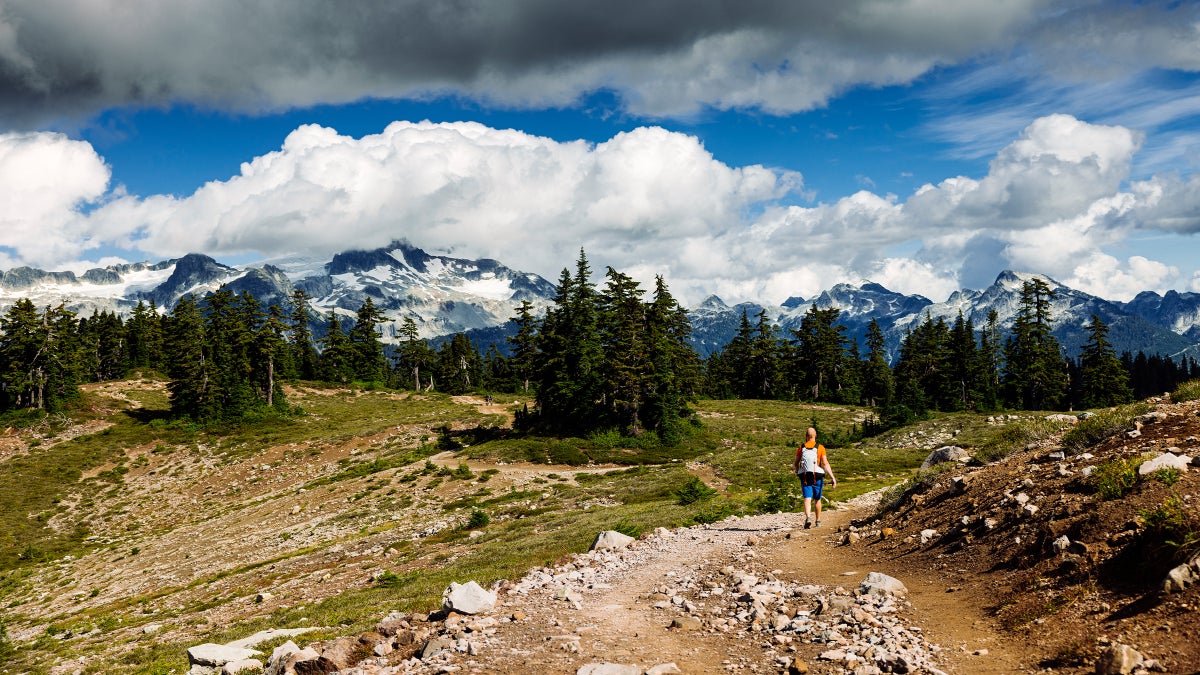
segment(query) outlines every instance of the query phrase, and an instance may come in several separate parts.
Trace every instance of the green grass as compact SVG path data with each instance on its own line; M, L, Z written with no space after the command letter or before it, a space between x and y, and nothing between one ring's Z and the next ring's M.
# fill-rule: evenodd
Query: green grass
M333 545L365 539L400 549L373 584L349 588L328 599L213 630L203 641L224 642L270 626L331 625L330 637L369 629L386 610L427 611L438 605L443 589L452 581L474 580L485 586L586 550L598 531L614 528L635 535L657 527L716 521L733 514L795 509L800 503L791 470L795 449L809 426L818 426L823 441L871 417L868 409L771 401L703 401L697 404L701 426L687 425L680 446L666 447L650 433L634 440L603 432L587 438L519 437L497 429L500 420L438 394L400 395L385 391L305 390L289 401L306 411L302 417L265 417L248 426L202 427L168 421L162 392L136 392L149 409L122 417L110 431L55 446L53 457L67 457L75 473L52 475L33 493L0 504L0 517L29 527L14 542L45 544L31 535L47 530L36 514L55 514L55 497L79 488L81 470L111 465L106 477L91 479L85 498L108 510L123 502L123 447L153 448L155 462L179 463L252 461L268 446L286 447L283 463L304 463L327 447L349 442L362 450L365 437L371 445L320 476L309 475L304 486L341 504L329 512L330 522L368 521L338 541L329 540L226 570L193 582L52 619L59 626L84 621L111 628L120 617L125 627L164 616L140 614L140 608L163 604L169 596L229 578L221 592L193 594L171 614L183 622L202 609L231 601L241 590L274 578L269 566L279 560L319 553ZM944 415L858 443L829 448L829 456L840 486L828 496L838 500L910 479L931 448L908 438L908 434L950 438L963 445L987 442L1000 432L975 415ZM455 513L459 523L472 517L484 534L470 540L467 528L450 528L416 541L388 542L392 521L366 520L388 504L412 504L416 501ZM138 673L186 671L186 644L144 640L118 663L96 663L94 669ZM504 470L472 471L465 462L476 459L552 463L556 468L522 490L504 484ZM31 652L19 647L15 662L29 672L86 647L46 638ZM424 460L448 441L465 446L455 455L465 469L438 467ZM199 505L203 518L245 507L231 492L232 502L214 495ZM26 567L0 568L0 592L27 586ZM82 549L82 534L46 555L60 555ZM591 463L618 467L606 471L562 469ZM134 542L119 540L111 555L128 555ZM51 469L50 452L36 450L40 468ZM30 622L36 611L18 617L9 611L7 623ZM392 431L404 425L403 440ZM9 531L0 520L0 536Z
M1101 442L1134 427L1134 418L1150 410L1150 406L1144 403L1135 403L1129 405L1103 410L1086 419L1082 420L1065 434L1062 442L1063 448L1069 452L1080 452Z
M1175 390L1171 393L1171 402L1182 402L1200 399L1200 380L1190 380L1177 386Z

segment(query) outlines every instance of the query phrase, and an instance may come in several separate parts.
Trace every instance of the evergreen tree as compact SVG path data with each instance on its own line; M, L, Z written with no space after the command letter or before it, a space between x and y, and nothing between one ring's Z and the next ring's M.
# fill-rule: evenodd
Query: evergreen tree
M950 331L940 316L936 321L927 313L925 320L907 333L902 342L894 373L896 402L914 414L922 415L929 410L951 409L956 398L955 389L949 376L949 357Z
M568 431L581 429L593 424L599 403L603 362L603 353L598 334L598 304L596 291L590 280L590 268L582 249L573 275L564 268L558 287L553 307L549 309L538 334L538 348L542 356L537 376L536 407L541 425L548 429Z
M145 303L139 300L125 326L127 345L127 365L130 370L139 370L159 367L162 344L161 318L152 304L148 307Z
M836 308L821 309L814 305L805 313L798 330L793 331L796 341L796 357L799 366L797 371L802 374L801 386L804 398L815 401L841 401L841 391L848 366L846 349L848 341L844 335L845 327L836 324L841 311Z
M783 392L782 355L785 349L785 345L779 336L777 327L769 321L767 313L764 309L759 312L750 345L743 393L745 398L762 399L771 399L779 397Z
M954 396L948 401L948 410L965 410L974 409L979 398L980 380L982 372L973 323L964 317L960 311L950 331L948 347L948 376Z
M887 359L885 338L877 321L873 318L868 326L866 341L868 350L867 357L861 367L862 381L861 397L864 404L873 407L884 407L891 401L893 386L892 373Z
M977 377L978 387L978 409L985 411L1000 409L1001 393L1001 340L998 322L998 314L995 309L989 309L984 327L980 333L979 342L978 363L979 373Z
M1043 280L1035 278L1023 284L1012 334L1005 347L1005 362L1004 385L1009 405L1030 410L1051 409L1061 403L1067 390L1066 364L1058 342L1051 332L1050 306L1056 295Z
M73 314L62 305L39 312L29 299L20 299L13 305L0 321L0 375L6 407L56 411L79 393L77 387L80 377L80 351L78 345L78 325Z
M436 361L436 368L438 375L439 389L452 394L461 394L471 391L481 382L482 366L478 352L464 333L455 333L449 341L443 343L437 354Z
M1079 386L1079 395L1080 405L1085 408L1106 407L1129 403L1133 398L1128 375L1108 338L1109 328L1098 315L1092 314L1091 323L1087 328L1089 336L1088 342L1083 346L1080 359Z
M657 276L653 296L646 313L646 341L649 371L643 385L641 417L645 427L656 432L663 443L669 446L676 444L680 436L680 426L687 413L687 403L694 399L699 377L699 359L689 342L691 328L686 311L671 295L662 276Z
M318 375L318 366L319 358L310 327L310 312L309 297L303 289L294 289L291 299L291 306L288 340L291 351L291 361L294 371L294 376L306 380L315 379Z
M319 373L322 379L331 382L347 383L354 377L354 353L343 327L342 321L337 315L335 310L331 309L327 317L327 333L319 340L320 348Z
M386 380L387 363L377 326L387 320L384 312L376 307L368 296L356 314L356 321L349 332L348 340L353 378L366 382L382 382Z
M512 351L508 366L519 379L521 385L520 390L524 393L528 393L530 388L530 381L535 371L538 357L537 341L538 323L532 314L533 304L528 300L522 300L515 317L510 320L516 325L516 333L506 339L511 346Z
M600 398L603 403L606 421L628 435L640 434L641 410L644 378L649 369L646 339L646 320L640 285L630 277L609 267L606 274L608 281L603 293L599 297L599 316L598 327L604 367L600 387Z
M430 374L430 387L433 386L432 373L432 364L435 356L425 341L419 337L418 328L412 316L407 316L403 321L398 336L401 340L394 357L396 370L405 374L406 379L410 377L414 391L420 391L422 387L421 380L422 372L427 370Z
M193 296L185 295L178 303L167 319L164 326L164 345L166 352L167 373L170 378L168 390L173 413L198 419L209 418L216 414L217 407L213 394L216 383L212 373L213 367L207 351L207 343L204 319Z
M283 406L283 391L277 376L277 372L295 372L290 362L292 354L286 338L288 328L283 310L277 305L272 305L268 309L267 316L256 335L256 348L258 359L264 366L259 369L262 375L267 407Z

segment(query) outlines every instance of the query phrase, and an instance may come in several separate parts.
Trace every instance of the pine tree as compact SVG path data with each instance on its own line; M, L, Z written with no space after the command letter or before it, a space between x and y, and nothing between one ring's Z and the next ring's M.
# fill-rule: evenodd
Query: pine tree
M347 383L354 377L354 354L349 339L344 330L342 322L335 310L331 309L327 317L327 328L326 335L319 340L320 348L319 373L322 379L331 382Z
M422 372L427 369L431 370L434 355L424 340L419 337L418 327L410 315L403 320L399 333L400 343L394 357L396 369L412 379L413 390L418 391L422 390L421 378ZM430 374L430 387L434 383Z
M653 296L646 313L646 341L649 371L643 381L643 403L641 414L644 427L656 432L664 445L673 446L680 440L680 426L687 413L687 403L694 400L699 378L699 359L689 342L691 328L686 311L671 295L662 276L657 276Z
M464 333L458 332L448 341L443 343L436 356L435 363L440 389L452 394L461 394L471 391L480 383L482 372L481 364L478 352Z
M1088 342L1083 346L1080 358L1079 386L1081 406L1085 408L1108 407L1127 403L1133 400L1133 394L1129 382L1129 376L1108 339L1109 328L1098 315L1092 314L1091 323L1087 328L1089 335Z
M318 375L318 354L314 343L310 325L310 312L309 297L304 290L298 288L293 291L289 319L288 342L292 353L291 358L296 378L307 380L315 379Z
M1001 394L1001 340L998 322L998 312L994 309L989 309L986 322L979 335L978 367L979 371L977 378L979 391L977 409L984 411L992 411L1000 408Z
M383 311L376 307L368 296L356 314L356 320L348 335L348 339L353 377L358 380L366 382L384 382L386 378L387 362L377 326L388 319Z
M861 368L862 378L861 396L864 404L873 407L884 407L891 401L893 387L892 374L886 355L886 343L882 330L876 320L872 319L868 327L866 342L868 350L867 357Z
M745 398L762 399L775 399L783 393L782 362L782 353L786 347L779 336L777 327L768 319L767 311L764 309L759 312L750 345L747 373L747 378L744 384Z
M979 396L981 370L973 323L964 317L960 311L951 329L947 348L949 360L948 367L948 378L952 386L954 396L949 402L949 410L964 410L973 409Z
M171 312L164 325L164 345L166 352L167 373L171 381L167 384L173 414L199 419L209 418L216 414L217 406L212 392L216 385L212 372L213 366L207 352L207 343L204 319L193 296L185 295Z
M848 340L844 335L844 326L836 324L840 311L836 308L820 309L814 305L805 313L798 330L793 331L796 341L796 357L799 366L797 371L804 375L800 383L805 398L815 401L839 401L847 364L846 348Z
M540 424L547 429L566 431L579 430L593 424L600 400L602 370L604 366L603 353L598 334L598 304L597 293L590 279L590 269L585 254L581 250L574 275L564 268L552 308L548 310L538 335L538 347L541 357L537 375L536 407Z
M1031 410L1050 409L1060 404L1067 390L1066 364L1058 342L1051 332L1050 306L1056 295L1042 279L1033 279L1023 284L1018 312L1011 337L1006 344L1004 384L1008 402L1013 406Z
M268 308L267 317L256 334L256 351L258 359L264 366L257 370L261 372L266 399L266 404L269 408L283 406L283 391L277 377L277 372L295 372L290 362L292 354L286 338L288 328L283 310L277 305L272 305Z
M608 281L603 293L599 297L599 316L598 327L604 367L600 387L600 398L603 402L606 420L627 435L639 435L643 389L642 382L649 369L646 339L646 320L640 285L630 277L609 267L606 274Z
M511 345L512 352L509 361L509 366L513 372L520 380L522 393L528 393L530 388L530 381L535 371L538 356L537 343L538 323L532 313L533 304L528 300L523 300L517 311L517 315L509 320L516 325L516 330L514 335L507 338L507 342Z

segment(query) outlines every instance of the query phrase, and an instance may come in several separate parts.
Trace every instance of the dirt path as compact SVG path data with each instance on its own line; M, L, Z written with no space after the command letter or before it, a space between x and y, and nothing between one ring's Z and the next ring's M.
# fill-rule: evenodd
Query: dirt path
M642 542L604 564L589 563L599 571L575 602L556 598L557 582L526 592L505 594L496 614L506 617L520 611L525 620L501 624L479 656L455 662L470 672L511 672L575 673L584 664L602 662L636 664L643 668L672 661L685 673L736 672L780 672L780 658L798 658L810 664L814 673L842 671L815 658L825 647L797 640L791 644L773 641L770 633L669 629L672 619L684 614L673 607L661 608L662 598L685 594L701 605L700 615L711 611L694 591L732 567L789 583L855 588L868 571L882 571L903 580L910 590L908 621L921 628L929 641L942 647L936 664L947 673L972 674L1021 672L1019 655L1005 646L982 610L987 598L965 590L947 592L949 581L893 563L878 563L854 548L836 546L837 528L850 522L852 510L826 511L821 529L802 529L803 515L775 514L730 520L704 528L680 529L672 536ZM588 563L551 570L587 570Z

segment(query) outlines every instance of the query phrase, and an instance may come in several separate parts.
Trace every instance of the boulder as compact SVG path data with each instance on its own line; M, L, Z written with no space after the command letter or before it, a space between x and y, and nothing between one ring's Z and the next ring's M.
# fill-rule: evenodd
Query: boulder
M1078 416L1066 414L1051 414L1044 417L1046 421L1071 424L1077 423L1080 419Z
M642 675L642 669L635 665L608 663L590 663L581 667L577 670L576 675Z
M965 462L970 459L970 454L963 448L956 446L943 446L931 452L921 465L920 470L926 470L935 465L950 461Z
M1095 674L1100 675L1129 675L1142 664L1144 657L1137 651L1128 645L1120 644L1113 644L1101 652L1095 666Z
M220 672L224 675L234 675L245 672L258 672L262 670L263 666L261 661L254 659L244 659L240 660L227 662L222 668Z
M190 665L197 665L211 667L220 667L231 661L239 661L261 655L261 652L244 648L212 643L206 643L188 648L187 653Z
M444 596L443 609L464 614L474 614L490 612L494 609L496 601L496 595L484 589L474 581L470 581L464 584L451 583Z
M885 574L877 572L870 572L860 584L860 589L863 594L903 596L907 593L907 589L901 581Z
M611 549L621 549L625 548L634 541L634 538L614 530L599 532L590 549L593 551Z
M649 668L645 672L646 675L680 675L683 671L673 662L667 662L669 663L658 664Z
M1139 475L1145 476L1153 473L1161 469L1176 469L1182 472L1187 472L1191 461L1189 457L1166 452L1141 464L1138 469Z

